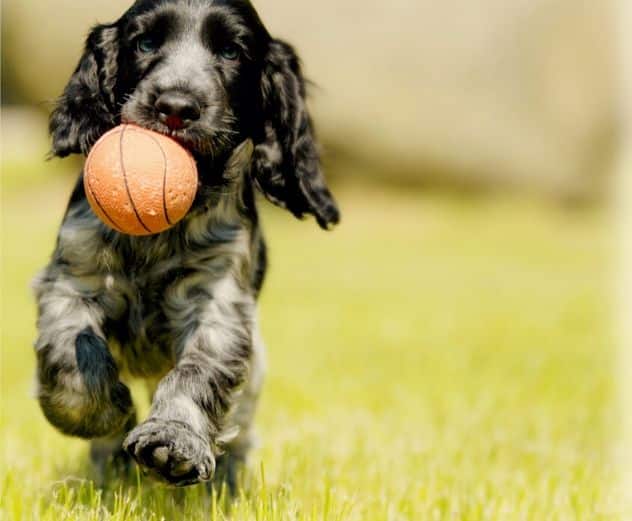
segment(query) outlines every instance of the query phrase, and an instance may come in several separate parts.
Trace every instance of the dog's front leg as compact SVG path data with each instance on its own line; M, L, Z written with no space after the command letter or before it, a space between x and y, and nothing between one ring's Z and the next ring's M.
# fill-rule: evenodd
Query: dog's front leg
M116 436L121 433L134 415L134 410L129 389L119 381L119 370L110 352L102 329L105 318L105 312L99 300L99 289L93 286L97 277L76 278L60 271L57 266L51 265L36 282L35 286L39 309L38 329L39 335L36 345L37 365L37 394L40 405L47 419L63 433L88 439Z
M223 420L231 405L234 392L245 379L252 347L252 316L254 312L254 297L238 285L236 274L230 271L214 282L208 274L199 273L186 278L167 294L165 312L170 321L176 343L177 365L159 384L154 396L149 418L133 430L125 440L124 447L142 467L155 477L177 486L184 486L208 480L213 476L218 445L222 432Z

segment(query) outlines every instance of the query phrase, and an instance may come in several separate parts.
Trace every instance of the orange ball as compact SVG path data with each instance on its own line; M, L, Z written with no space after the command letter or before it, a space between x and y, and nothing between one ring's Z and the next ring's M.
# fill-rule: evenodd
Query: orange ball
M137 236L157 234L172 227L186 215L193 203L198 187L198 175L195 161L190 153L170 137L130 124L123 124L109 131L98 140L88 155L83 174L85 193L94 212L105 224L122 233Z

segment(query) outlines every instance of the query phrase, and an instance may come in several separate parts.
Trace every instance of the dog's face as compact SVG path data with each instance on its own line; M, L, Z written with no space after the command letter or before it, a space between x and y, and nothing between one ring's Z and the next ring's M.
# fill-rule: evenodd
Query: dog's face
M141 3L124 18L119 39L121 63L125 65L128 85L121 111L122 119L175 137L200 155L220 155L240 142L245 137L255 135L257 130L253 116L259 109L261 65L263 58L260 51L269 45L269 36L248 4L220 5L208 2L189 2L179 1L153 6L154 2Z
M86 153L103 133L122 122L130 122L173 136L192 151L201 162L220 168L233 149L245 139L251 139L255 145L252 163L252 180L268 199L300 217L306 213L314 214L321 226L326 227L338 221L338 211L320 170L319 155L305 101L305 83L296 54L288 44L271 38L248 0L138 0L116 23L95 27L88 38L84 54L51 116L50 130L53 137L53 155L63 156L73 153Z

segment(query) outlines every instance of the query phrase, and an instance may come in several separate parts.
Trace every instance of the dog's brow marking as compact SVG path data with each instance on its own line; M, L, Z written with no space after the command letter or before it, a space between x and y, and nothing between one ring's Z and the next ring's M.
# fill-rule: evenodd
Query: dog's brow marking
M129 125L124 125L120 133L120 139L119 148L121 167L122 172L127 193L131 204L135 214L139 222L145 230L149 233L153 233L145 224L142 220L139 214L132 197L129 187L124 163L123 150L123 140L125 132Z

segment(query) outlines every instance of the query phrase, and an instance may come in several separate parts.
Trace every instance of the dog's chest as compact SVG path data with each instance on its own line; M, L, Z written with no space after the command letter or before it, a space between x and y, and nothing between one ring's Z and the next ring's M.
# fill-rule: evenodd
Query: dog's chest
M104 307L107 311L107 320L105 326L105 333L129 372L144 376L148 376L162 373L174 364L175 357L172 340L172 325L167 317L166 308L169 304L169 293L177 290L178 286L187 278L187 272L182 259L175 257L169 262L144 267L142 271L124 270L117 273L107 273L104 278L104 301L118 304L111 307Z
M117 304L109 308L105 332L119 355L120 360L130 373L142 376L160 375L171 368L175 362L176 339L182 335L180 329L184 321L195 321L205 300L211 300L215 285L235 271L235 266L242 265L238 241L209 246L203 249L167 250L147 255L139 262L137 249L132 257L120 257L121 269L104 274L104 300Z

